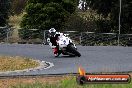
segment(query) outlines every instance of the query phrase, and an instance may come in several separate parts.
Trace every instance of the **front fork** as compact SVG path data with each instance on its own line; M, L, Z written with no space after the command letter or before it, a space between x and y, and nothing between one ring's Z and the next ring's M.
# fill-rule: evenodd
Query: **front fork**
M77 48L75 44L71 43L75 48L77 51Z

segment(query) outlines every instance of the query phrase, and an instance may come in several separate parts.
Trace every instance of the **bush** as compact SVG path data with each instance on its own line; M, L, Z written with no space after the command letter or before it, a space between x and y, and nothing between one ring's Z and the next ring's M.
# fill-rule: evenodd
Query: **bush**
M76 6L76 0L59 0L61 1L55 0L50 0L46 1L40 0L28 0L28 3L27 3L25 11L26 11L26 14L25 14L21 23L21 27L27 29L31 29L36 28L42 30L46 30L51 28L52 27L56 28L58 30L62 29L62 27L67 19L71 14L75 12Z

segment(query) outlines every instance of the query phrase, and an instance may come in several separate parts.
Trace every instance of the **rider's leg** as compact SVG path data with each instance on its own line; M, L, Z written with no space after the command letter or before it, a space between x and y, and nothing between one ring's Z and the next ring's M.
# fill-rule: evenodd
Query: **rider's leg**
M55 56L57 56L58 51L56 46L53 50Z

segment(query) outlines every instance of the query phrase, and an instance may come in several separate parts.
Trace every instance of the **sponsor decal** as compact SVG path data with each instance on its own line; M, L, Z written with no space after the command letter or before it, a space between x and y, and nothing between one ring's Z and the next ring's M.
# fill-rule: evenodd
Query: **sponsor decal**
M92 83L119 83L117 84L124 83L130 83L131 79L130 75L128 74L86 74L85 70L81 67L79 67L79 75L77 77L77 82L78 84L82 84L89 83L87 84Z

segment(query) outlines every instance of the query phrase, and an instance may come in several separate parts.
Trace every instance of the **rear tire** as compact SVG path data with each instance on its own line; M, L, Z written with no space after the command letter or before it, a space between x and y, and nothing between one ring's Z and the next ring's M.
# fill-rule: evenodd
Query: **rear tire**
M71 44L70 44L66 47L68 48L68 52L69 50L71 54L72 53L79 57L82 55L77 51L77 49Z

